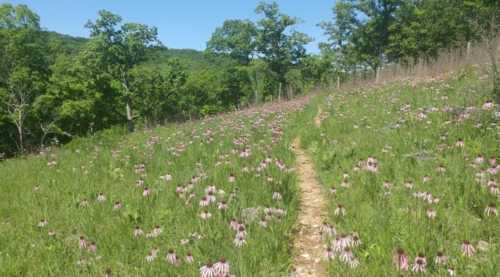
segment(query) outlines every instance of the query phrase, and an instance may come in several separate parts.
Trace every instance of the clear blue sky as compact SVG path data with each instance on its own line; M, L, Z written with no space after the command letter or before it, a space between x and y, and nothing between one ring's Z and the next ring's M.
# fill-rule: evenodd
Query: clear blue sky
M190 48L200 50L204 49L207 41L216 27L221 25L225 19L241 19L246 18L254 20L258 18L253 11L260 0L141 0L18 0L6 1L0 0L0 2L16 4L22 3L27 5L41 17L41 24L45 29L75 36L88 37L88 32L83 26L89 20L95 20L98 10L105 9L121 15L124 21L137 22L158 27L160 40L169 48ZM336 0L278 0L281 10L287 14L298 17L304 21L296 29L306 33L316 40L306 47L313 52L318 52L317 43L324 40L321 29L315 25L321 21L331 19L331 8Z

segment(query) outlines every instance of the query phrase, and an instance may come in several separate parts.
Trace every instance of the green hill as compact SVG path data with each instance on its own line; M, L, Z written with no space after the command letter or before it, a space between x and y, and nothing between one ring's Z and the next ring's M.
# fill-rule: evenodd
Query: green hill
M206 56L204 52L192 49L178 49L163 47L151 50L150 49L149 58L146 64L153 66L161 67L166 64L168 60L175 58L189 71L198 71L216 67L220 59L216 59L215 61ZM83 48L88 39L80 37L75 37L55 32L46 32L50 41L51 41L69 53L76 54Z

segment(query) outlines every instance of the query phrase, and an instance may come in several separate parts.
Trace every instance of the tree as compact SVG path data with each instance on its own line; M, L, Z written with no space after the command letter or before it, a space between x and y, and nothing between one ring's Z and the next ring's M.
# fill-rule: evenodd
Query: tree
M94 52L88 54L94 63L103 68L119 83L121 95L125 104L126 117L128 129L130 132L134 131L133 115L132 108L132 88L130 87L131 71L134 67L145 60L147 50L159 45L156 28L136 23L127 23L120 25L122 18L108 11L102 10L99 13L99 17L94 23L89 21L86 25L90 32L91 39L89 43L89 48Z
M312 40L307 35L290 29L300 21L297 18L291 17L280 12L277 2L269 3L261 2L255 10L257 14L261 14L265 17L257 22L257 49L269 66L270 70L274 72L277 77L278 85L278 97L281 98L281 90L286 84L286 74L294 64L298 64L305 55L305 45Z
M21 28L27 28L36 30L40 30L39 20L40 20L39 16L28 8L28 6L20 4L21 5L14 6L10 4L0 4L0 28L10 29Z
M187 74L179 61L174 59L168 62L167 66L160 69L143 66L136 67L132 70L130 83L132 88L133 98L133 102L137 109L138 113L145 121L146 125L150 125L163 122L170 118L177 117L180 113L179 105L187 78Z
M40 30L38 22L39 20L38 16L23 5L14 6L7 4L2 4L0 8L0 90L5 100L0 103L3 107L1 109L5 114L1 117L9 124L14 125L17 133L16 143L19 152L24 152L26 138L25 133L26 129L26 124L32 115L33 104L36 98L44 93L47 79L49 75L49 68L47 60L47 42Z
M250 62L255 50L256 28L255 24L248 20L226 20L221 27L217 27L207 45L207 49L210 53L227 55L239 62L242 65L248 65Z

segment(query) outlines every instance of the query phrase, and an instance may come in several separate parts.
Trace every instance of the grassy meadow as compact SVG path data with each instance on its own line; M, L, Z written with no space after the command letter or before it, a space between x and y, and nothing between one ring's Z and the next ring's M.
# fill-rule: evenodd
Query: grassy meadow
M436 80L416 85L402 84L318 94L309 102L303 98L182 124L173 124L127 135L111 130L89 138L78 139L63 147L49 149L40 154L0 162L0 276L288 276L292 269L293 256L291 246L298 209L298 194L293 153L289 146L294 137L300 137L303 147L313 158L318 177L330 205L328 219L322 228L329 276L498 276L500 255L499 231L500 225L497 214L500 146L499 115L488 101L487 79L468 69L446 80ZM318 109L322 111L320 128L313 125Z
M450 79L427 82L416 86L400 84L332 93L317 97L304 113L301 136L304 145L314 157L316 169L330 204L329 218L325 229L330 231L324 240L329 261L330 276L396 276L400 274L412 276L499 276L500 246L500 223L497 217L500 144L500 114L493 107L486 76L478 76L471 68L457 74ZM320 128L315 129L312 123L319 106L323 112L320 116L323 120Z
M109 131L92 138L77 140L60 149L54 148L39 155L0 162L0 276L168 276L199 276L202 267L208 265L238 276L276 276L288 271L291 264L289 241L296 214L297 196L293 168L294 158L287 146L289 139L283 135L291 112L303 107L303 99L281 105L267 105L261 108L179 125L172 125L125 136Z

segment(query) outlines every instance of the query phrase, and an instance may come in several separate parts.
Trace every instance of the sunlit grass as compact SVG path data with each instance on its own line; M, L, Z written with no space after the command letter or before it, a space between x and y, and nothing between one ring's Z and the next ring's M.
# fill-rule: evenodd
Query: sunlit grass
M498 184L498 165L489 164L490 157L500 156L499 114L493 109L488 109L489 91L484 81L480 81L470 72L459 75L452 80L431 82L415 87L396 85L375 89L362 89L345 93L334 93L316 99L314 106L320 106L328 115L319 129L314 130L311 122L302 134L303 143L313 155L320 179L329 193L330 209L329 223L335 227L337 235L357 233L362 241L361 245L351 250L360 264L353 269L339 257L332 260L329 270L332 276L390 276L398 274L393 262L393 255L398 248L403 249L408 257L410 273L418 253L424 254L427 264L424 271L429 275L449 275L449 270L460 276L497 276L500 257L498 236L500 228L498 216L488 215L487 206L498 205L498 194L492 193L492 183ZM469 241L476 251L471 257L466 257L461 249L464 240ZM449 258L445 265L436 265L435 258L439 250ZM346 216L340 216L334 214L338 204L344 205ZM335 236L325 240L325 244L335 246ZM311 106L308 113L309 119L314 115L315 108ZM477 156L485 157L482 163L475 162ZM480 174L484 174L483 180L478 180ZM342 251L336 255L342 256Z

